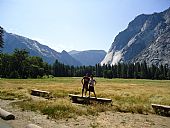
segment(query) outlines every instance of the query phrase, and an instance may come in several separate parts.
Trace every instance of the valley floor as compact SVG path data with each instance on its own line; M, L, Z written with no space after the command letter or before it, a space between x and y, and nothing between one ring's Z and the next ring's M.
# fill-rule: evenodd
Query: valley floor
M114 112L106 111L108 112L102 112L97 115L99 116L91 116L93 115L87 116L79 116L75 118L71 118L59 120L55 120L47 119L47 116L36 112L30 111L22 111L22 110L18 108L13 108L10 104L9 106L10 103L15 101L16 100L11 101L7 100L1 100L0 98L0 107L14 114L16 118L15 120L11 120L7 121L0 120L0 125L2 121L3 122L10 125L14 128L23 128L27 125L31 123L35 124L44 128L85 128L89 127L96 128L143 128L169 128L170 126L170 118L168 117L164 117L152 114L147 115L139 114L126 113Z

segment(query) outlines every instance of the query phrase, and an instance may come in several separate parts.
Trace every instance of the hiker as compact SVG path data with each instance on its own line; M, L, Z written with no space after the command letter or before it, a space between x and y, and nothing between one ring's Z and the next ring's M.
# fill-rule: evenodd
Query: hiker
M86 95L88 90L88 86L90 78L89 77L87 72L86 76L83 77L81 81L82 85L83 85L82 90L82 96L83 98L84 88L85 90L85 97Z
M90 92L93 92L95 97L96 97L95 90L94 89L94 85L96 85L96 83L97 83L95 79L94 80L92 75L90 76L89 87L89 98L90 96Z

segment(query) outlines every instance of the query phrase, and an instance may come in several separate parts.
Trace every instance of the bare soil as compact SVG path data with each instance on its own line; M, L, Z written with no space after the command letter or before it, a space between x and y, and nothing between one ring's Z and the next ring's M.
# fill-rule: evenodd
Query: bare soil
M47 116L41 114L37 112L27 111L22 111L21 109L17 108L13 108L10 104L11 102L15 102L15 100L11 101L7 100L0 100L0 107L14 114L16 118L15 120L2 121L10 125L14 128L23 128L27 125L31 123L35 124L42 127L43 128L90 128L88 127L97 128L170 128L170 118L152 114L147 115L137 114L128 113L112 112L106 111L108 112L103 112L98 114L98 116L81 116L73 118L64 119L60 120L47 119Z

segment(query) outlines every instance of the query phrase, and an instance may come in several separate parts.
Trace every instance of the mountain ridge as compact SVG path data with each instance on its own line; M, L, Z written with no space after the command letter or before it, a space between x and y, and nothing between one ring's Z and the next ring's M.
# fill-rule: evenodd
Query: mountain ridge
M37 41L35 40L29 39L29 38L18 35L4 31L4 37L3 35L4 41L4 49L3 47L2 52L7 53L12 53L16 48L21 49L27 49L25 50L29 51L30 55L34 56L38 56L43 58L44 61L50 63L48 64L53 64L57 58L58 61L67 65L71 65L78 66L82 65L81 63L76 60L71 56L69 54L65 54L61 53L58 52L53 49L52 50L49 46L43 45ZM68 59L70 61L64 61Z
M100 63L103 59L106 54L107 53L103 50L89 50L81 51L71 50L73 51L67 52L77 60L83 64L83 65L88 66L90 65L93 66L96 64Z
M61 53L56 51L48 46L46 45L44 45L35 40L30 39L22 36L4 31L4 37L3 35L4 43L4 47L2 50L3 53L12 53L16 48L21 49L25 49L29 52L31 56L38 56L42 58L43 58L44 61L50 64L53 64L56 60L56 59L60 62L65 64L66 65L74 66L91 65L95 65L96 63L100 63L103 58L104 58L103 54L96 55L96 52L106 52L103 50L95 50L79 51L73 50L71 55L71 51L68 53L67 51L63 50ZM75 53L81 53L88 54L84 57L86 58L86 61L82 61L80 62L75 56L74 57ZM81 57L83 60L84 56L81 56ZM74 56L73 54L74 52ZM89 52L91 53L88 53Z
M163 64L170 63L170 61L167 61L168 59L170 60L170 56L167 54L165 54L166 57L161 56L157 56L157 60L156 58L154 62L150 60L154 60L154 54L151 55L147 58L153 58L151 59L146 59L144 54L146 54L150 52L149 50L157 49L156 48L155 46L154 49L152 44L164 34L165 35L168 35L169 31L170 25L170 8L168 8L168 9L164 11L159 13L147 14L142 14L138 16L133 20L129 23L127 28L119 33L115 38L107 54L101 63L102 64L117 64L118 62L131 63L146 61L148 65L154 64L155 65L159 65ZM159 49L160 54L164 51L170 51L165 49L169 49L169 45L166 46L168 47L163 47L161 42L160 41L158 48L162 47L160 50ZM170 44L170 40L166 40L167 44ZM151 44L153 49L147 49L151 46ZM166 39L170 37L166 36Z

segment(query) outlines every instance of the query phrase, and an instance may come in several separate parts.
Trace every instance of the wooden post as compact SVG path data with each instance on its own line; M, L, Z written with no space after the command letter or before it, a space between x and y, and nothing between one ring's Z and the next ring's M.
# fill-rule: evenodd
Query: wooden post
M0 108L0 117L1 115L2 119L7 120L14 120L15 118L15 116L11 113L4 110Z

